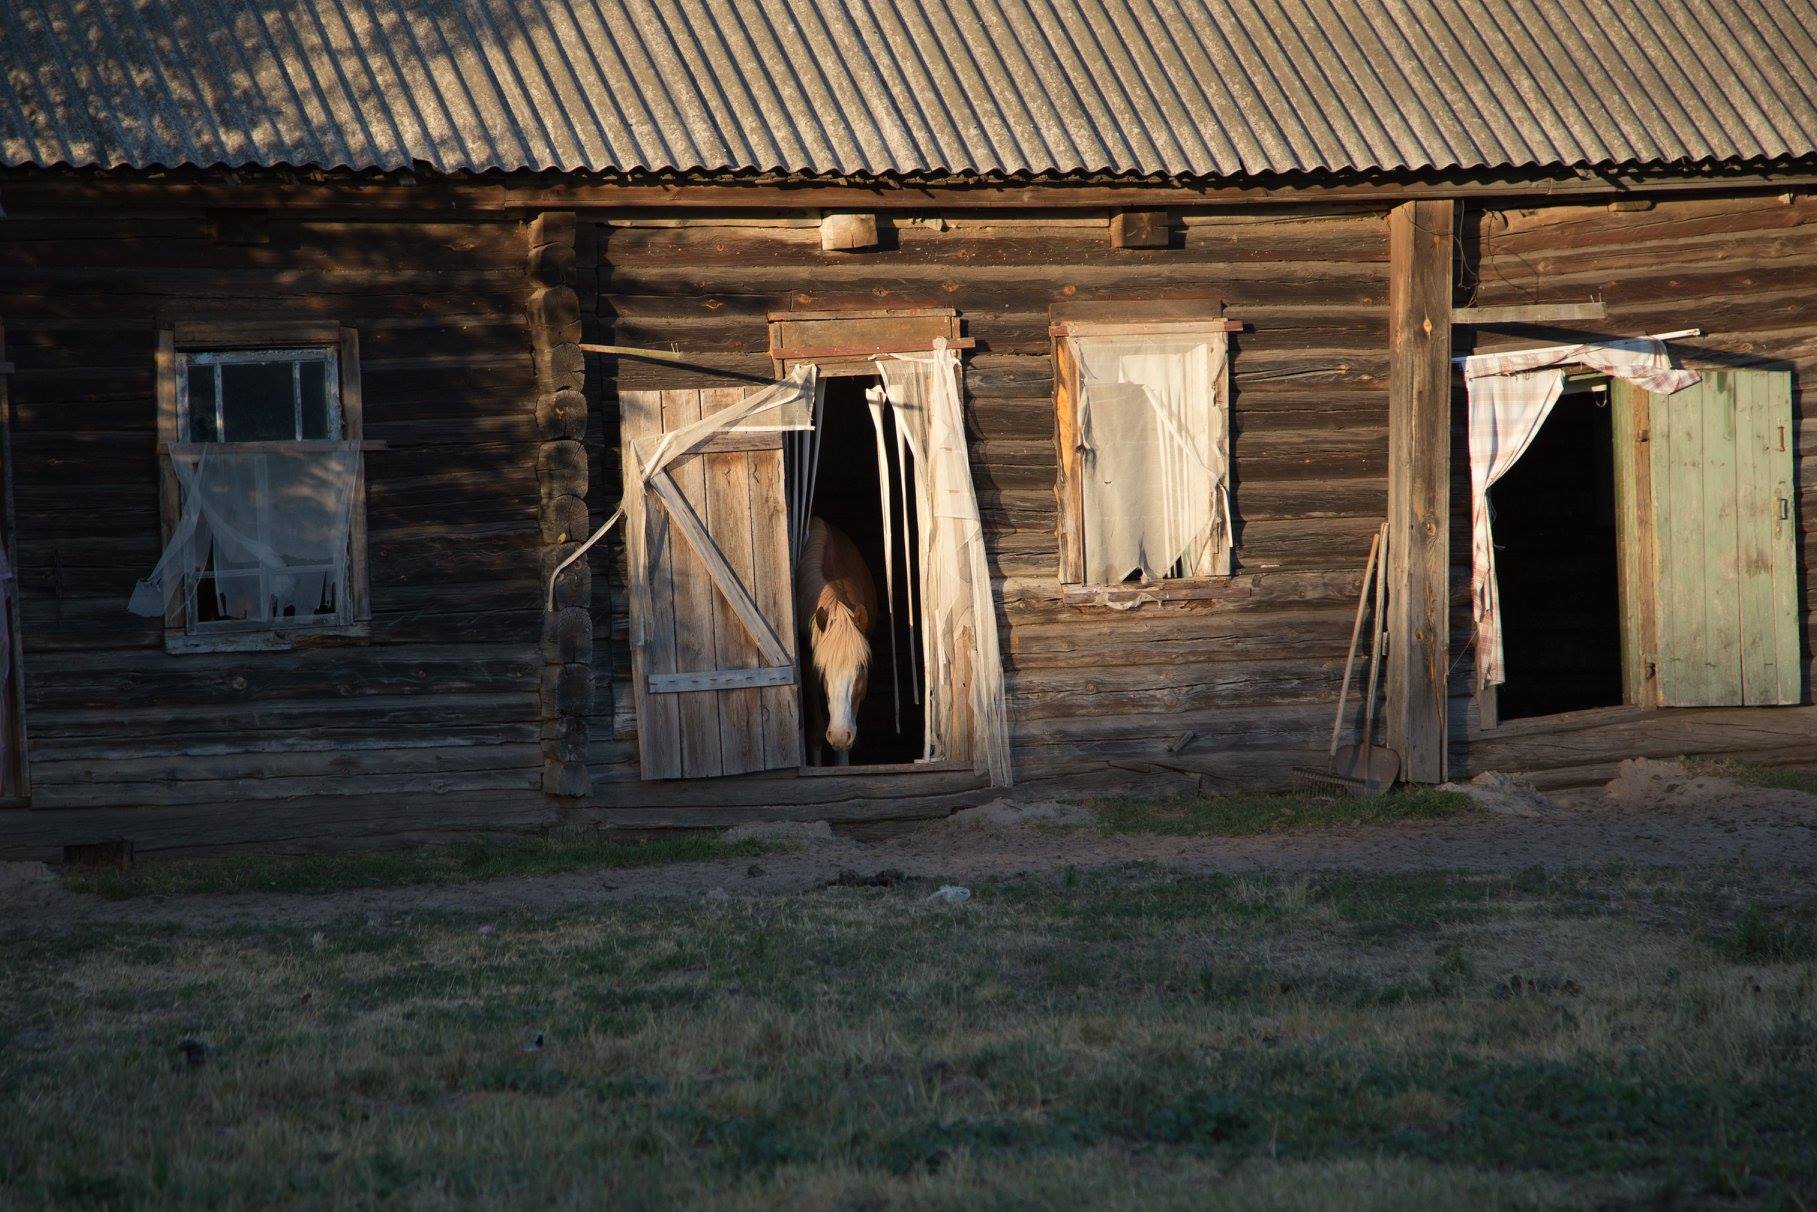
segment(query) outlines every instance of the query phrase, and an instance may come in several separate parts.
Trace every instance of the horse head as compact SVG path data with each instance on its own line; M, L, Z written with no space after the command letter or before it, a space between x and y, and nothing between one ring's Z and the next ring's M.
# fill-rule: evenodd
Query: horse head
M871 652L869 642L850 605L827 594L815 610L809 633L814 665L825 687L828 721L824 739L835 750L845 754L853 748L857 735L856 711L864 696Z

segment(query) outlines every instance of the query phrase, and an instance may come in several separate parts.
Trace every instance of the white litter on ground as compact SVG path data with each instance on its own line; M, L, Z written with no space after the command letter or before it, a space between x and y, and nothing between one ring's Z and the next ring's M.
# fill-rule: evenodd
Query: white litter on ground
M970 889L962 886L952 885L943 885L924 899L928 902L955 905L968 901L972 895Z
M1561 811L1560 807L1526 781L1500 772L1486 771L1477 775L1467 783L1444 783L1438 790L1464 794L1486 811L1505 816L1530 818L1552 815Z
M950 830L1007 830L1036 827L1059 828L1074 828L1094 824L1095 819L1091 812L1082 806L1049 801L1016 802L1006 798L999 798L978 806L957 811L940 823L939 827Z

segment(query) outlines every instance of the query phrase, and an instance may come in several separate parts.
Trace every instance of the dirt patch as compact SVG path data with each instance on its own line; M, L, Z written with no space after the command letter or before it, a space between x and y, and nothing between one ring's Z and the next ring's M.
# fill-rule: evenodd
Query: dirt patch
M783 843L784 851L759 857L546 876L509 877L468 884L415 885L324 894L252 894L146 898L117 902L67 893L43 864L0 864L0 930L64 929L83 922L145 921L205 928L260 923L312 926L351 919L375 922L420 912L537 913L643 898L711 900L791 894L835 884L923 881L930 887L1138 863L1186 873L1237 875L1458 870L1498 871L1622 862L1650 865L1742 864L1817 868L1817 795L1744 786L1686 770L1675 763L1628 763L1603 794L1561 807L1515 780L1481 777L1458 787L1486 809L1467 817L1229 837L1107 834L1087 809L1048 801L999 800L871 844L838 835L822 823L777 822L737 827L728 839L758 838Z

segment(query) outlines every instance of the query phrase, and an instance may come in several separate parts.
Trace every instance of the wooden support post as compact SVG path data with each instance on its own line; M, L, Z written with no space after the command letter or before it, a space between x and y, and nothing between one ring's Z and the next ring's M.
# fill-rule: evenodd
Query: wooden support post
M540 570L545 581L591 530L587 506L588 470L585 445L587 419L579 299L574 287L576 264L576 221L573 212L542 212L529 223L526 314L538 375L536 414L541 440L537 461L543 550ZM589 792L587 717L593 706L591 572L585 558L568 565L555 586L554 609L545 614L542 631L543 669L541 693L545 794L562 797L581 797Z
M1389 215L1390 289L1388 628L1386 721L1388 744L1401 754L1403 777L1412 782L1433 783L1444 780L1449 657L1448 616L1451 349L1450 323L1453 286L1454 202L1447 200L1403 203Z

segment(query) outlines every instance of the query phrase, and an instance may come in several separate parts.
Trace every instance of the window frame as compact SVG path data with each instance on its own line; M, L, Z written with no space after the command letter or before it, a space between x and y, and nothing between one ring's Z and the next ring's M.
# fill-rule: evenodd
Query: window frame
M179 323L159 329L156 356L160 522L162 542L168 543L181 515L181 486L174 469L172 447L189 441L188 370L192 359L202 357L219 365L290 357L301 351L320 351L331 370L326 380L337 407L338 437L271 442L221 443L241 447L294 450L326 442L363 442L363 414L357 329L333 324L249 323ZM365 467L362 456L354 484L349 531L349 557L345 600L336 615L324 621L284 624L227 622L195 623L192 606L193 582L165 608L164 645L172 653L283 651L314 642L361 641L370 636Z
M1183 314L1170 305L1151 319L1139 300L1096 306L1076 316L1054 307L1050 327L1055 412L1058 579L1068 600L1077 604L1108 603L1132 599L1174 600L1221 596L1235 574L1235 534L1228 536L1229 558L1227 572L1110 585L1096 584L1086 580L1084 475L1078 440L1079 369L1071 356L1069 337L1189 336L1195 333L1228 335L1242 330L1243 324L1216 316ZM1215 385L1216 397L1225 413L1228 432L1231 408L1229 353L1228 348L1221 382ZM1134 315L1124 321L1112 318L1112 307Z

